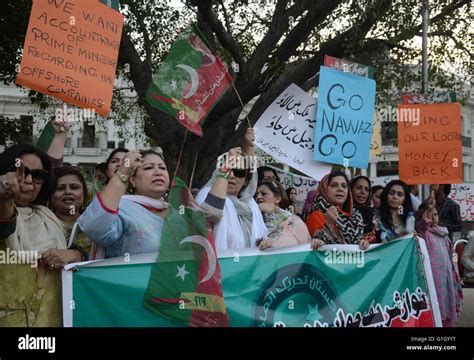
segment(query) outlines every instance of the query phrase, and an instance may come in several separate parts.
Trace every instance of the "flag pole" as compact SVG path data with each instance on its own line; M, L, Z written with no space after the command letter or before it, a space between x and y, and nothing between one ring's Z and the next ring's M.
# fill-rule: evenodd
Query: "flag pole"
M184 148L185 143L187 138L188 131L186 128L186 130L183 142L181 146L180 153L179 151L179 156L177 161L176 168L174 173L173 178L175 177L178 171L180 164L181 158Z
M194 175L197 162L198 154L198 152L196 152L196 154L193 167L192 173L190 179L189 185L189 189L192 189L192 183Z
M231 83L234 90L237 96L242 107L242 111L244 109L244 105L239 93L236 88L233 82L233 80ZM246 113L245 117L247 121L249 128L251 128L252 127L250 123L250 121Z

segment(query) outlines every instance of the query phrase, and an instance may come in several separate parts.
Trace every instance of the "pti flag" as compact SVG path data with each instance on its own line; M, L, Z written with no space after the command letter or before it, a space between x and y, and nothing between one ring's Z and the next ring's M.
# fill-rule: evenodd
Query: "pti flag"
M204 215L197 206L189 190L181 179L175 177L171 188L170 203L178 212L170 212L173 216L166 216L161 239L160 252L156 262L152 267L149 282L144 298L144 306L159 315L169 319L178 321L190 326L199 327L228 326L228 319L221 286L221 274L212 233L206 223Z
M257 249L242 249L220 250L218 262L222 271L222 290L230 326L235 327L304 327L428 327L441 326L438 303L427 250L423 239L407 238L379 245L372 245L368 251L360 251L356 245L328 245L312 252L309 244L271 251L263 253ZM78 267L78 272L63 271L63 303L64 325L84 327L124 326L179 327L188 325L193 313L200 311L204 314L223 314L219 297L207 295L200 287L211 269L204 259L200 274L196 277L197 266L181 260L183 254L176 254L176 260L163 265L153 261L153 256L132 256L129 262L124 262L123 258L111 259ZM150 290L149 281L150 273L160 281L162 285L155 285L156 290ZM157 305L152 299L159 299L158 306L164 311L152 313L149 309ZM144 293L150 306L142 306ZM207 327L214 321L196 322ZM162 266L161 275L156 271ZM69 305L74 301L74 309Z
M212 53L200 37L197 27L192 26L178 36L156 74L147 92L146 99L152 106L169 114L175 118L185 127L197 135L202 136L201 124L212 109L231 85L232 79L218 56Z

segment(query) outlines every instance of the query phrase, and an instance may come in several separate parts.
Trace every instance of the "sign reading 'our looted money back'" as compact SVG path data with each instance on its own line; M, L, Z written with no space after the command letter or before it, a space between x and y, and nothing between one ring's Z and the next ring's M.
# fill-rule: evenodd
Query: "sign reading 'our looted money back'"
M410 184L445 184L462 182L462 147L461 124L461 111L459 103L436 103L434 104L420 104L400 105L398 111L399 116L398 123L399 169L400 178Z
M123 23L123 15L96 0L35 0L33 4L23 50L22 59L16 83L83 108L93 108L100 115L107 116L110 110L114 81Z

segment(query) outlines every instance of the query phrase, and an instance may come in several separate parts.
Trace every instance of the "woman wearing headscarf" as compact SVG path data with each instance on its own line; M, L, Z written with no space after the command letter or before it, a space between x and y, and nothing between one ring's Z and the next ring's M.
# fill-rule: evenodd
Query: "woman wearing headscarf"
M253 129L248 128L245 136L246 144L245 158L240 147L231 149L227 156L229 166L220 164L207 184L201 189L196 198L197 204L203 204L209 194L225 199L224 204L224 210L220 218L215 220L214 233L217 249L232 249L257 247L257 242L268 234L261 212L253 197L257 188L258 172L251 173L248 167L242 166L236 166L245 164L244 159L254 156L254 147L253 143L254 135Z
M0 281L2 288L0 295L0 308L4 311L0 317L0 326L62 326L60 270L64 264L81 261L82 257L79 251L71 249L65 235L66 231L63 223L46 205L54 187L54 178L49 157L44 153L31 145L21 144L7 149L0 156L0 250L26 254L34 258L35 264L0 264ZM32 268L38 265L38 257L41 257L40 267Z
M301 217L305 222L310 213L312 212L315 205L317 196L318 195L318 191L316 188L315 190L311 190L307 192L306 200L304 201L303 208L301 215Z
M375 222L376 222L374 210L371 204L371 182L369 178L363 175L359 175L352 178L350 182L351 193L354 205L354 208L360 212L362 216L364 225L364 232L363 236L371 243L376 242L375 231Z
M258 187L255 198L264 218L265 224L268 230L268 236L258 244L259 250L265 250L271 248L284 247L307 243L311 242L311 237L305 224L300 217L287 210L283 210L287 207L288 202L285 191L282 185L276 180L261 182Z
M364 226L362 216L356 209L353 209L351 194L349 190L349 182L347 177L342 171L333 171L321 179L318 189L318 193L309 215L305 221L313 238L312 243L313 250L317 250L320 246L328 244L358 244L363 251L369 246L368 240L363 238L363 230Z
M439 215L433 201L431 205L421 204L418 213L417 229L421 237L425 240L430 260L430 263L434 281L443 327L455 327L462 308L462 289L458 275L453 260L453 245L449 237L449 232L447 228L439 224Z

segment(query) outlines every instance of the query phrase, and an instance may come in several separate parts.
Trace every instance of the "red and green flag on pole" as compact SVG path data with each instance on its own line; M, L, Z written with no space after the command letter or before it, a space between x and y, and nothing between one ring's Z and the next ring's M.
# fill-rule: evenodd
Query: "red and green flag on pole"
M173 208L164 219L164 226L161 239L160 251L156 262L152 267L148 284L144 297L144 306L160 316L195 327L224 327L229 325L229 319L227 314L222 291L221 271L218 263L214 240L211 228L206 223L205 216L196 205L189 190L181 179L175 177L172 183L169 202Z
M202 39L199 30L194 24L181 33L173 44L168 54L162 63L158 72L154 75L152 83L147 91L146 98L147 102L154 107L174 117L179 123L198 136L203 136L201 125L209 113L230 87L232 79L219 57L212 52Z

